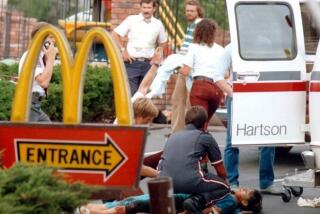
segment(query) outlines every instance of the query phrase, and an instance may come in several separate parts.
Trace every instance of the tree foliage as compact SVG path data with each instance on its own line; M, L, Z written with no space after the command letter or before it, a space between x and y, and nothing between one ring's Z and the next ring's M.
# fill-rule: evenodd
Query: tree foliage
M200 4L203 8L205 13L205 18L209 18L213 19L218 23L219 27L223 29L227 29L228 28L227 15L226 5L225 0L199 0ZM178 18L178 22L182 25L184 29L186 29L187 23L184 13L184 5L185 1L169 0L168 1L171 9L177 18Z
M8 3L9 6L14 8L23 12L25 16L29 17L33 17L43 21L46 20L46 16L48 15L48 12L52 6L52 1L50 0L40 0L42 1L34 0L27 0L29 1L23 0L9 0Z
M45 21L53 24L57 24L57 19L62 19L73 14L77 11L75 5L76 7L76 1L74 0L69 1L53 0L8 0L8 4L9 8L13 9L18 10L24 13L24 15L28 17L32 17L37 19L40 21ZM79 7L78 10L82 10Z

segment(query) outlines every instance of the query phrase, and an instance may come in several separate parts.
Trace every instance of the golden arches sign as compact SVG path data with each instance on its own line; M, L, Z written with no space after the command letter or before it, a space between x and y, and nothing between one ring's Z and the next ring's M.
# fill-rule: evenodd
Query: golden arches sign
M40 29L33 39L23 66L19 81L17 85L13 102L11 118L11 122L24 122L28 120L32 84L34 73L34 68L45 38L50 35L55 39L61 61L61 69L63 93L63 123L76 124L81 122L82 112L82 105L83 85L88 56L92 43L96 38L101 40L103 44L110 61L114 91L116 114L119 125L132 125L133 120L133 116L128 83L123 62L119 51L108 32L101 28L92 28L84 37L74 59L72 57L72 53L69 45L64 35L54 26L49 25Z

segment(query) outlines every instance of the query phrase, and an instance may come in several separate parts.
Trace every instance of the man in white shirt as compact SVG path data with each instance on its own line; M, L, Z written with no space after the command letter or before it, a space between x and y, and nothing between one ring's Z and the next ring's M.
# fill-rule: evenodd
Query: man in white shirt
M47 37L41 50L37 62L34 73L34 78L32 88L32 101L30 113L29 117L29 121L38 122L50 122L50 118L41 110L40 102L42 98L46 96L46 90L48 87L52 76L55 59L57 53L57 49L55 46L55 41L51 36ZM39 30L39 29L50 24L43 22L39 22L33 29L31 33L31 37L32 39ZM27 50L22 56L19 63L19 77L22 71L22 67L25 61L27 54Z
M137 91L140 84L145 75L151 66L150 61L154 54L156 46L158 45L163 48L167 45L167 36L165 32L164 27L160 20L153 17L153 15L156 10L157 2L154 0L140 0L140 14L128 16L119 26L115 28L112 34L119 46L125 63L132 95ZM123 41L126 35L128 38L126 46Z

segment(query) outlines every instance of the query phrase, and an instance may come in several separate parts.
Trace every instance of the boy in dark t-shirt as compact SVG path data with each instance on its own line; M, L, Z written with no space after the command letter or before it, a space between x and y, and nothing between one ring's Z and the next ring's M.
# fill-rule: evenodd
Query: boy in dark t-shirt
M207 120L207 112L202 106L192 106L190 110L187 111L185 119L186 125L185 129L182 130L171 135L167 142L166 142L162 156L158 166L159 176L168 176L172 178L173 184L173 188L176 193L180 193L195 194L204 193L202 199L204 204L207 204L223 198L231 191L226 181L226 173L218 146L212 135L207 132L203 131ZM218 174L209 173L205 173L201 168L200 161L206 154Z

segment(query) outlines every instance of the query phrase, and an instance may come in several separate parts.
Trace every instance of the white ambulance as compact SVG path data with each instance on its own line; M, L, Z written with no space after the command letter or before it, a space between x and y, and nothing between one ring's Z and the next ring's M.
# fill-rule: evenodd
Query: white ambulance
M320 120L320 53L315 57L316 50L319 39L316 32L316 27L305 1L285 0L227 0L227 4L232 51L233 85L232 130L232 144L236 146L247 145L274 145L279 146L301 144L305 143L305 133L310 130L311 136L311 145L320 147ZM309 99L310 123L307 116L307 103ZM315 64L311 75L307 71L307 67L310 71L315 58Z

